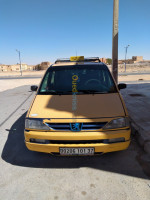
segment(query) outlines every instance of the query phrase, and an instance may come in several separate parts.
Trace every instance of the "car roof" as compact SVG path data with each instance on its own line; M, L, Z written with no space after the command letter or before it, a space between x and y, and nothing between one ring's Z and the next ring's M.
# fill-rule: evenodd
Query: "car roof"
M61 63L52 64L50 67L65 66L66 66L81 65L79 66L83 65L87 65L90 66L90 65L94 66L92 65L97 66L106 66L108 68L106 64L102 62L87 62L81 61L83 62L79 61L81 62L61 62L63 63L59 62Z

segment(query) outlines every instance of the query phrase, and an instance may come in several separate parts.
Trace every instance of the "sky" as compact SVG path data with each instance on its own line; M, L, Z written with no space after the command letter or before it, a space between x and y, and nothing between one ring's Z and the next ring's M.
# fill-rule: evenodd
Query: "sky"
M26 63L32 65L47 61L53 62L58 58L68 58L75 55L88 57L95 56L108 58L112 58L112 33L113 11L113 0L0 0L0 64L15 64L19 62L18 54L16 50L17 48L21 53L21 57L22 63ZM118 51L119 55L119 59L124 59L125 55L125 46L130 45L128 49L127 59L129 59L133 56L142 56L146 60L150 59L150 0L119 0L119 47Z

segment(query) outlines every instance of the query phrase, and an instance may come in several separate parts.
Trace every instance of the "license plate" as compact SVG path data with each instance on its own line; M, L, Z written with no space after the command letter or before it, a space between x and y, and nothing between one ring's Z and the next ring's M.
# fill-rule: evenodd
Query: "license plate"
M60 155L93 155L94 153L94 148L59 148Z

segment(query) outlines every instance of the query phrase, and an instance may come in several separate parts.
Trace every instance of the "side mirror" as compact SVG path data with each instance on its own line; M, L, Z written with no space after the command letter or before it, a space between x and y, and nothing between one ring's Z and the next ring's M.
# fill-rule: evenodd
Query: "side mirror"
M128 86L127 85L123 83L119 83L121 84L118 84L118 89L121 90L119 89L124 89Z
M37 85L32 85L31 87L31 91L37 91L38 87Z

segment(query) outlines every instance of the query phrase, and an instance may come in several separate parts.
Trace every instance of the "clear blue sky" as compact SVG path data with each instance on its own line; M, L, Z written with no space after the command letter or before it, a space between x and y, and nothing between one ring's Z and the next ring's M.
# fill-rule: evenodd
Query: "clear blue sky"
M57 58L69 57L77 54L87 56L111 57L112 53L112 27L113 5L113 0L0 0L0 63L5 64L16 64L18 61L18 55L15 49L19 49L21 52L22 62L29 64L37 64L43 61L50 61L52 62ZM150 0L120 0L119 9L119 59L123 59L124 57L125 46L129 44L131 45L128 50L127 58L130 58L135 55L143 56L146 59L150 59Z

